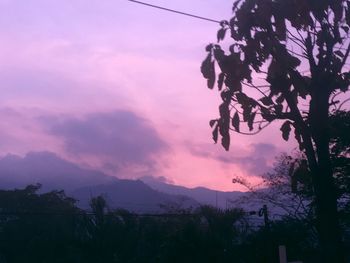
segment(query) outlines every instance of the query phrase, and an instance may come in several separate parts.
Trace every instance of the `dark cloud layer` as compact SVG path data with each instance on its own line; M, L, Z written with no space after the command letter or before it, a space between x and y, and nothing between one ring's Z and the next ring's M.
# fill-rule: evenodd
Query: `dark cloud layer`
M121 166L123 167L131 165L144 166L154 166L155 156L162 153L168 149L167 145L148 121L129 111L113 111L115 112L97 113L87 115L83 118L66 118L62 120L58 120L54 118L50 120L46 119L46 123L51 123L50 133L63 139L65 150L72 154L83 156L85 155L94 156L101 159L105 159L105 166L110 170L116 169Z

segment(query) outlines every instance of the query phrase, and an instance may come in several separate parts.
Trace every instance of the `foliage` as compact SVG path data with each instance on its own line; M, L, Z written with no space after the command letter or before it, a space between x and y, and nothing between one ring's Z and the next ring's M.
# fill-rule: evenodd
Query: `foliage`
M186 262L202 263L221 262L239 262L252 263L277 262L278 245L286 244L290 260L303 260L303 262L318 262L319 251L315 247L307 222L299 220L286 219L272 223L269 229L262 227L252 227L247 219L247 215L241 210L237 209L223 210L207 206L203 206L190 214L186 213L160 215L137 215L121 209L114 211L100 208L106 206L102 196L94 198L91 202L93 208L98 202L99 213L89 213L76 208L72 199L65 196L63 192L55 191L45 194L38 194L39 186L30 186L24 189L0 191L2 212L1 219L0 259L4 262L16 263L21 262L80 262L89 263L136 262L140 263L157 262L171 263Z
M236 0L233 6L233 18L229 21L222 21L217 36L218 44L209 44L206 49L208 53L201 67L201 71L208 84L208 88L213 89L216 81L215 66L219 67L218 86L222 100L219 108L220 118L209 121L213 131L213 138L216 143L220 134L222 147L229 150L231 140L230 131L235 131L244 134L257 134L275 120L283 121L280 128L283 140L289 140L292 131L300 149L305 153L311 174L316 206L317 224L324 262L344 262L337 211L337 193L333 178L332 161L330 155L330 106L340 111L349 99L341 100L339 95L348 91L350 80L348 65L350 49L350 5L348 0ZM233 42L226 51L219 43L226 38L228 30ZM247 129L243 130L242 123L247 123Z
M280 262L277 258L276 248L282 244L287 247L288 262L301 261L306 263L309 262L320 262L320 253L317 247L314 239L314 235L307 222L300 220L296 220L289 218L284 218L286 219L273 222L272 223L268 231L265 229L261 229L251 234L246 241L250 250L249 254L250 258L248 262L264 262L268 263L273 262Z
M312 191L308 186L302 185L297 187L303 191L293 192L291 187L292 181L292 176L295 169L305 157L302 152L296 152L291 156L284 153L277 157L273 169L262 176L263 178L263 183L258 185L250 185L242 178L234 178L234 182L239 183L247 188L251 193L237 201L248 203L252 201L266 203L270 209L280 209L284 216L284 220L291 220L302 223L308 226L309 230L309 241L314 234L315 228L315 222L314 205ZM350 237L348 233L350 226L350 174L349 170L350 164L350 142L349 138L350 134L350 117L349 112L343 111L334 111L330 116L330 130L331 145L330 150L335 183L337 188L338 196L338 206L340 213L339 218L345 233L344 238L346 245L350 245Z
M79 214L80 210L75 207L73 199L66 196L63 191L54 191L42 194L37 193L41 185L29 185L25 189L5 190L0 190L0 209L1 207L0 220L1 231L0 240L0 251L9 262L64 262L75 261L78 256L72 246L83 236L82 227L84 220Z
M233 43L226 53L219 44L211 44L206 47L208 54L201 67L202 74L208 81L208 86L211 90L215 85L215 61L221 71L218 76L218 88L221 93L222 103L219 108L221 118L212 120L210 124L213 129L213 137L216 142L220 133L222 139L221 142L225 149L229 150L230 138L229 130L242 133L242 122L247 123L248 132L256 133L275 120L285 120L281 127L283 139L288 140L293 127L295 137L302 149L303 145L302 130L304 125L312 125L313 114L310 102L323 87L327 86L326 97L332 94L339 95L338 91L346 92L350 83L350 74L346 66L350 48L348 39L349 35L350 9L346 1L298 1L286 0L280 1L240 0L235 2L233 9L235 16L229 21L221 21L221 28L218 33L218 42L224 40L226 31L230 31ZM332 100L333 105L340 105L342 100ZM303 107L302 103L310 103L308 107Z
M330 118L331 136L331 144L330 149L331 159L337 186L339 198L344 198L346 195L349 200L350 194L350 112L344 111L336 111L332 113Z
M90 202L93 212L89 213L75 207L75 201L67 196L61 191L39 194L40 185L30 185L24 189L0 190L0 206L1 210L0 221L1 234L0 239L0 255L7 262L124 262L231 262L233 255L233 241L239 238L239 231L241 224L235 226L236 222L243 219L243 213L239 210L230 210L224 211L209 207L204 207L191 214L182 213L176 214L147 216L137 215L121 209L113 211L107 209L106 202L102 196L95 197Z
M256 185L248 184L243 178L235 177L233 181L247 188L249 191L246 195L231 203L234 205L241 203L259 203L268 205L268 209L274 211L273 215L277 218L287 217L294 220L307 221L310 223L314 220L314 214L313 199L310 193L309 187L301 182L296 182L298 185L298 191L293 192L292 188L293 174L294 170L300 165L302 155L297 155L293 157L284 153L277 157L272 170L262 175L263 182Z

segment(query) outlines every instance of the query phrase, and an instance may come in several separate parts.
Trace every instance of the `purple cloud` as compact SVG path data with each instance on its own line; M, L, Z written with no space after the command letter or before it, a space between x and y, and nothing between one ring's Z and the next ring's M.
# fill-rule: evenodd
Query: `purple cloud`
M158 134L150 122L129 111L120 110L106 113L95 113L86 115L84 118L77 118L69 117L60 120L56 118L49 119L45 118L45 125L50 124L49 133L62 139L64 144L64 149L70 154L82 156L91 156L104 160L103 167L109 170L116 170L130 166L142 166L151 169L155 169L156 163L155 158L170 149L169 147Z
M251 175L260 175L268 171L271 167L271 160L274 160L275 155L279 152L275 145L268 143L253 143L255 144L250 144L249 151L244 151L239 155L236 153L226 153L214 148L219 146L213 145L209 148L204 146L202 147L189 144L188 148L192 155L202 157L202 158L213 159L223 163L230 164L234 164L238 165L243 169L247 171Z

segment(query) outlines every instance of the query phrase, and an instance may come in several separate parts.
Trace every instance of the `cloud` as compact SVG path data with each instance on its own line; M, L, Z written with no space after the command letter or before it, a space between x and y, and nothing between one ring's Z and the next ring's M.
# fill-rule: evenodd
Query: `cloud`
M248 152L244 156L220 155L215 158L221 162L237 164L246 170L249 174L254 175L260 175L266 172L271 168L270 164L274 157L276 153L276 148L273 144L261 143L251 144Z
M171 184L175 184L173 183L175 182L170 179L163 176L158 176L146 175L139 178L139 179L145 182L153 182L160 183Z
M44 132L36 120L36 115L42 113L37 112L36 109L30 108L16 109L9 107L0 107L1 130L0 131L0 155L6 155L7 153L11 153L19 155L23 155L29 151L45 151L47 150L54 151L58 149L57 140Z
M268 143L256 143L254 144L250 144L248 149L244 150L245 149L238 150L234 152L229 153L221 151L217 149L220 146L214 145L197 145L189 144L187 145L189 150L192 155L204 158L211 159L227 164L235 164L237 165L248 173L248 175L260 175L266 172L270 169L275 156L279 152L276 146L272 144Z
M253 149L254 154L258 156L273 157L276 152L277 148L275 145L268 143L253 143L255 144L251 144L251 146Z
M133 167L143 171L147 170L151 171L157 168L157 163L156 159L170 148L159 135L150 122L129 111L119 110L118 111L88 114L81 118L71 117L59 118L55 117L42 119L46 125L50 125L49 133L63 140L64 150L71 155L83 157L92 157L101 161L101 168L111 171L116 171L126 169Z

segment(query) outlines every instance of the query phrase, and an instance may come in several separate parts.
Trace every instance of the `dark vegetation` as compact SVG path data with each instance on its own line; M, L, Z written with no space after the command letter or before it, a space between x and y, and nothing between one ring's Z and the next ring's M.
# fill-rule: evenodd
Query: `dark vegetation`
M264 226L250 225L248 215L239 209L222 210L205 206L195 211L176 211L172 214L146 215L137 215L124 210L108 211L105 200L101 196L93 198L91 202L92 212L82 211L74 206L74 200L66 196L63 192L55 191L43 194L38 193L39 186L30 185L24 189L0 191L1 208L0 219L0 246L1 262L136 262L277 262L277 248L281 243L288 246L289 255L291 259L306 259L315 257L317 253L308 228L304 221L289 218L278 222L271 223L268 229Z
M110 210L106 201L101 195L91 199L89 212L76 208L74 199L67 197L63 191L53 191L40 194L40 185L29 185L24 189L0 190L0 262L44 262L102 262L186 262L210 263L214 262L271 263L278 262L278 245L286 245L289 261L301 260L305 263L321 262L321 255L317 232L315 205L312 192L305 181L298 181L295 192L292 187L293 174L304 156L300 153L293 156L283 154L277 158L274 170L264 175L266 189L256 188L244 182L243 178L236 178L236 182L246 185L251 192L247 199L256 199L259 204L280 207L284 213L278 220L254 221L250 212L238 209L223 210L208 206L203 206L195 210L185 210L170 208L166 214L136 214L122 209ZM339 197L343 202L339 206L341 227L343 231L343 241L345 246L350 247L350 237L348 233L350 228L350 209L348 181L349 158L344 151L348 151L349 145L346 141L349 137L350 133L346 133L344 139L336 135L332 149L337 152L334 162L334 170L339 171L335 177ZM334 120L342 119L344 113L339 113ZM347 122L341 121L341 125ZM240 202L246 202L243 198Z
M280 122L283 140L288 140L293 134L307 161L302 161L309 170L315 216L315 222L322 255L322 262L345 262L341 228L338 207L340 190L349 187L342 182L343 187L337 186L339 171L334 166L336 161L341 166L344 159L338 157L343 153L332 147L332 123L331 114L343 109L349 100L345 96L350 84L349 60L350 48L350 3L346 0L235 0L233 6L233 15L230 21L222 21L217 36L217 44L209 44L206 49L208 53L200 68L207 81L208 88L213 89L216 82L223 101L219 107L219 118L210 121L210 125L213 129L213 138L216 143L220 139L223 147L229 151L232 132L253 135L262 131L273 122ZM337 128L337 135L344 136L342 128ZM337 117L342 118L348 113L344 112ZM219 68L219 75L215 74Z
M231 258L234 247L232 242L240 237L239 230L234 224L243 219L243 212L238 210L222 211L208 207L204 207L192 214L180 213L173 215L138 216L124 210L108 211L105 200L101 197L91 199L92 214L75 208L73 200L65 196L63 192L52 192L44 194L37 194L39 187L30 185L23 190L0 191L1 209L1 237L0 250L5 262L215 262L219 259L226 263Z

